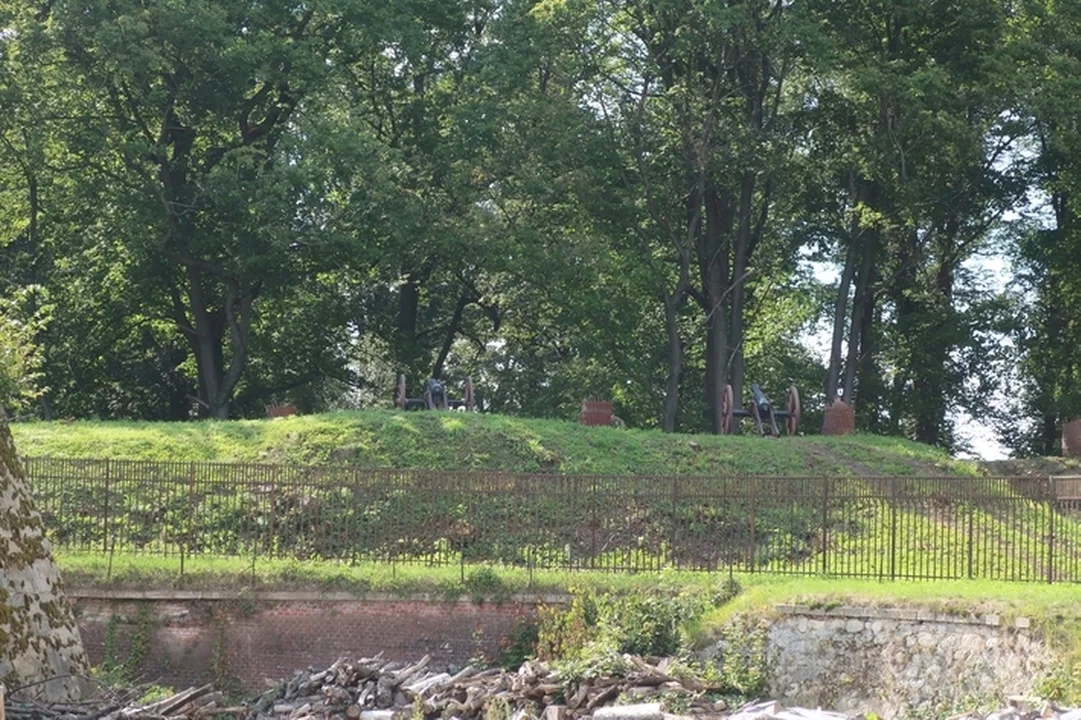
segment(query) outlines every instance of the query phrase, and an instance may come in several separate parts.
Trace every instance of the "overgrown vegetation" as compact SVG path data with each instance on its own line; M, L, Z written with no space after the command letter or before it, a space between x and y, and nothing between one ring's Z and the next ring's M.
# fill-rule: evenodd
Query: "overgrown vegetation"
M584 681L607 675L621 675L633 669L624 656L629 655L673 658L666 672L676 677L692 673L710 687L712 695L744 698L756 696L763 691L766 677L765 625L739 619L724 627L718 660L702 660L695 656L691 631L718 600L731 600L740 592L739 583L730 577L718 586L701 585L676 593L649 591L615 594L575 588L568 606L540 608L536 652L538 657L553 663L563 683L569 687ZM671 711L679 711L679 704L688 698L673 697L663 699Z

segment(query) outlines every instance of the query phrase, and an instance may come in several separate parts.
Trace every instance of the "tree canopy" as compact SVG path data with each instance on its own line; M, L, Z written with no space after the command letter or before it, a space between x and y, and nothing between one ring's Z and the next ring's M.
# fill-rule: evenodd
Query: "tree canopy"
M572 418L584 397L612 398L626 424L672 431L719 431L726 385L740 402L755 381L779 400L790 384L801 388L809 433L826 403L838 397L856 406L859 427L962 450L958 413L994 418L1000 437L1014 453L1053 453L1061 422L1081 416L1081 199L1081 127L1081 9L1053 0L810 0L413 0L262 4L244 0L0 2L0 347L0 404L37 417L183 418L259 416L269 404L289 402L306 411L389 403L398 373L416 387L432 376L454 387L471 375L485 411Z

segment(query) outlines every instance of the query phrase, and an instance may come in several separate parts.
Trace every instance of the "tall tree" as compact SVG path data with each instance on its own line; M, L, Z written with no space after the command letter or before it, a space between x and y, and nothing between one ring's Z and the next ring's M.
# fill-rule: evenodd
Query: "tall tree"
M307 174L296 123L306 103L349 58L356 29L372 24L364 6L347 2L314 6L254 6L246 2L141 3L88 4L74 0L52 4L40 17L63 50L69 71L92 98L95 115L81 132L99 131L99 153L113 160L99 163L108 170L97 178L114 190L105 196L124 212L110 232L120 236L141 277L168 301L170 318L188 345L197 369L198 401L207 416L228 417L231 402L249 361L256 304L261 296L298 280L294 249L301 239L306 247L320 246L326 229L303 203Z
M866 4L830 3L822 9L837 46L835 81L822 85L818 100L828 126L851 136L846 163L836 166L837 201L846 207L847 227L838 228L844 265L835 304L827 395L860 404L860 422L872 429L906 433L924 442L952 444L948 407L964 401L963 374L956 358L973 340L974 307L973 297L958 298L958 279L966 261L984 244L1001 216L1023 189L1012 166L1005 162L1023 129L1015 120L1014 71L1005 44L1007 24L1004 9L996 0L960 0L942 5L903 1ZM847 322L847 350L842 381L842 343Z
M1081 98L1081 9L1076 4L1033 0L1021 3L1017 21L1019 53L1024 60L1028 80L1025 113L1031 119L1035 160L1034 181L1046 203L1043 214L1031 220L1022 236L1016 259L1019 271L1022 310L1016 332L1020 371L1017 386L1008 388L1011 397L1018 400L1003 428L1004 438L1016 454L1058 454L1061 424L1081 416L1081 328L1077 321L1081 308L1081 129L1076 110ZM1017 421L1028 416L1032 421Z

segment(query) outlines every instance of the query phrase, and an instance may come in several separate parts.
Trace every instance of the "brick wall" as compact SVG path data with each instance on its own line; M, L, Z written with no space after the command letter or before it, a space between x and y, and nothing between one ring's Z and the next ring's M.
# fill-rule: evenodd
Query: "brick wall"
M501 641L522 621L534 616L539 598L518 598L499 604L410 598L331 596L297 593L268 593L247 598L199 592L109 593L74 590L71 594L86 649L94 666L102 663L108 654L113 662L122 663L131 658L141 680L178 688L213 681L250 694L263 690L269 681L291 676L294 670L308 667L323 668L342 656L372 656L382 651L387 659L416 660L429 653L434 666L463 665L479 654L491 659L498 657Z

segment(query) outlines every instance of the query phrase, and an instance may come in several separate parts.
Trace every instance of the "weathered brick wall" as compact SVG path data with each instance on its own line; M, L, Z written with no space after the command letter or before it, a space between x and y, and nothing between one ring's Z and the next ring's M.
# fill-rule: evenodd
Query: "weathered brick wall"
M198 593L96 593L76 590L72 593L77 619L91 663L99 665L108 659L115 663L131 662L141 680L178 688L211 681L248 693L261 691L271 681L291 675L297 668L323 668L342 656L370 656L382 652L389 659L416 660L429 653L434 665L463 665L480 654L493 659L499 656L502 641L519 623L535 615L537 600L522 598L499 604L420 599L335 597L280 593L244 598Z

